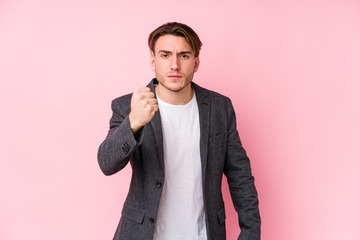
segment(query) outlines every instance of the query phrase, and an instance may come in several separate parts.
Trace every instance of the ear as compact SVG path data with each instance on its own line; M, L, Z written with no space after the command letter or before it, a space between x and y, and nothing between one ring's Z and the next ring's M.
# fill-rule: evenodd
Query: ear
M155 73L155 56L153 51L151 51L150 60L150 66L153 72L154 71Z
M200 62L199 56L195 58L195 65L194 72L197 72L198 68L199 68Z

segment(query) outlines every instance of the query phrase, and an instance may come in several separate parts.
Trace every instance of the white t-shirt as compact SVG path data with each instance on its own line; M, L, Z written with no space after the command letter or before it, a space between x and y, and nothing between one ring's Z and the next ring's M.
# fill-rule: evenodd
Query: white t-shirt
M200 135L199 116L195 93L192 100L184 105L172 105L165 102L157 97L162 124L164 155L165 178L156 221L154 236L154 240L207 240L202 184L202 175L200 155Z

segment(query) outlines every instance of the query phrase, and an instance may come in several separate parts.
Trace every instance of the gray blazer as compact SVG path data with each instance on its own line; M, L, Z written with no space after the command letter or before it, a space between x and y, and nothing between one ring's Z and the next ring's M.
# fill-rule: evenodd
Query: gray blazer
M203 88L192 82L196 95L198 105L200 122L200 145L203 193L206 218L206 224L208 239L213 240L219 240L226 239L225 222L225 209L221 189L223 172L227 178L233 203L238 215L239 223L241 230L238 240L260 240L260 219L257 192L255 188L249 160L239 138L236 126L235 113L230 99L219 94ZM101 169L105 175L111 175L121 170L130 162L132 169L132 177L129 191L122 210L122 215L113 240L125 240L130 239L139 240L152 239L164 178L164 163L161 120L159 111L157 111L152 120L147 124L134 136L130 129L128 116L130 111L131 93L113 100L112 105L113 114L110 123L110 129L106 138L100 146L98 152L98 161ZM158 81L154 78L147 86L155 93L153 84Z

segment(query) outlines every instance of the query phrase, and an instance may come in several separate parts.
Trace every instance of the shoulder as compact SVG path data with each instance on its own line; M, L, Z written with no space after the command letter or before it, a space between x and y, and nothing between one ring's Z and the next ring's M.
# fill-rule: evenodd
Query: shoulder
M215 103L231 104L231 102L230 98L226 96L215 91L204 88L194 83L193 82L193 86L195 90L195 93L199 99L204 99L211 102L212 104Z
M130 93L116 98L112 100L111 107L113 111L118 112L124 112L126 113L130 111L130 107L131 101L132 93Z
M128 103L126 102L130 103L132 95L132 93L130 93L125 95L124 95L116 98L112 100L113 104L114 102L116 103L120 103L118 104L124 103Z

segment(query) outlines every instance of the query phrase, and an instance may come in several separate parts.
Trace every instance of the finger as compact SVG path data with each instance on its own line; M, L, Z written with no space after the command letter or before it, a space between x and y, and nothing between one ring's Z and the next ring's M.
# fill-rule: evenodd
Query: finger
M141 96L145 93L151 92L149 88L146 87L144 88L137 89L137 90L133 92L133 97L140 98L144 98Z
M152 92L142 92L141 94L141 98L145 99L144 98L150 99L151 98L155 98L155 94Z
M152 107L151 105L151 109L150 113L153 115L157 112L159 108L158 109L158 105L153 105Z
M140 100L145 100L154 98L155 94L154 96L154 93L150 92L143 92L141 93L134 93L132 97L135 99L139 100L142 101Z
M151 92L151 89L148 87L143 87L139 89L135 92L142 93L147 92Z
M151 99L147 99L147 103L151 105L157 105L157 99L155 98L149 98Z
M157 105L157 99L153 98L148 98L150 99L143 99L142 98L141 103L143 106L152 105Z

